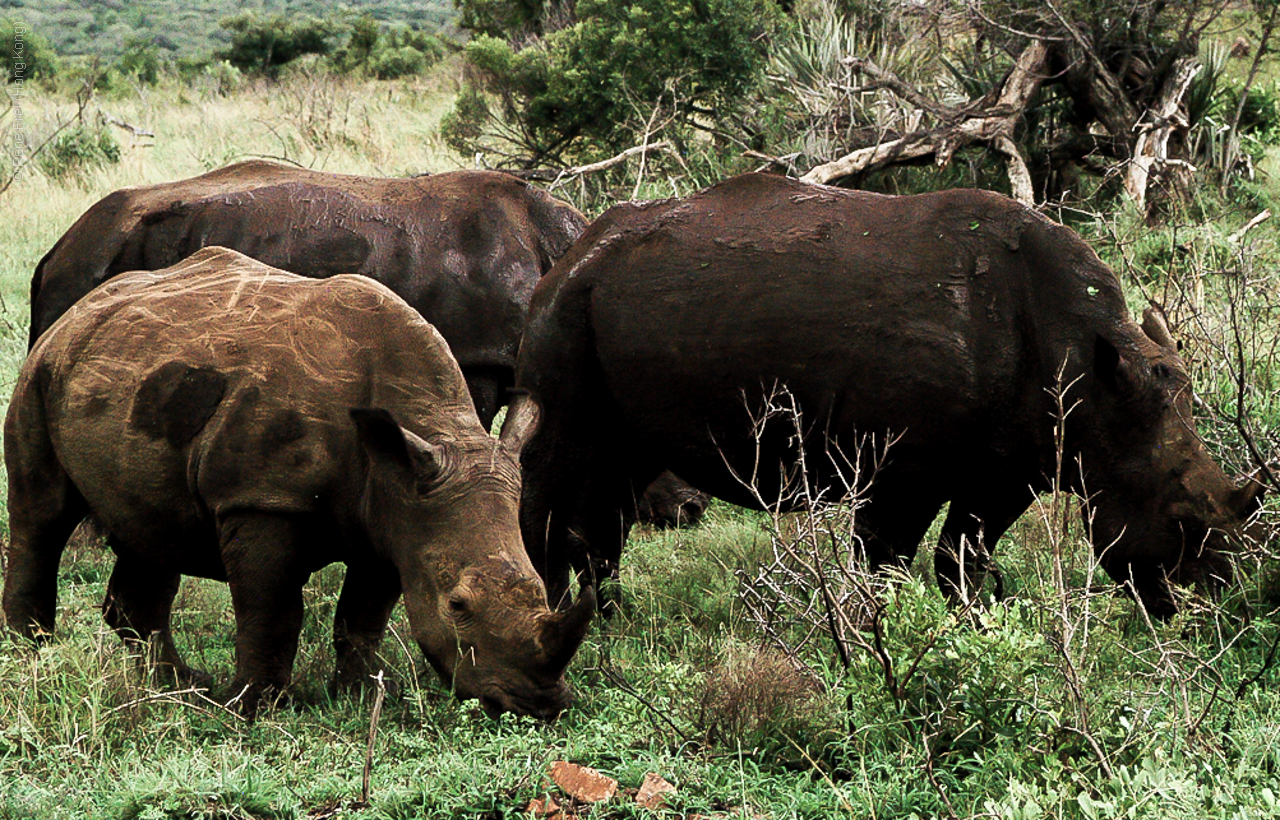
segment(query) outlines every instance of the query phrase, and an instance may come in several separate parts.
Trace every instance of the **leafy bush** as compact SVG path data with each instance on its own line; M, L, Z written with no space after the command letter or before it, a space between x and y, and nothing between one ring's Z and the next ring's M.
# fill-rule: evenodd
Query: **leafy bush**
M51 78L58 73L58 60L47 39L34 31L28 24L16 19L0 18L0 51L3 55L3 64L6 72L7 82L12 83L19 79Z
M86 171L112 164L118 163L121 157L121 151L118 143L104 127L90 127L81 123L62 131L38 156L37 164L49 176L60 181L78 177Z
M153 40L134 36L127 43L123 54L115 65L116 70L127 77L133 77L137 82L154 87L158 82L162 66L162 62L159 49Z
M346 45L334 53L332 62L336 69L345 73L362 71L383 80L423 73L445 55L445 46L437 37L402 24L383 29L380 23L369 15L361 15L351 25L351 31Z
M733 120L741 102L762 78L767 37L776 22L775 6L768 0L634 0L628 3L583 0L576 6L576 22L524 47L482 32L466 48L466 59L473 72L466 106L453 109L450 135L483 132L485 139L451 141L452 146L465 153L490 150L508 154L513 149L532 165L566 156L614 151L638 143L645 134L667 125L713 132ZM474 105L475 94L485 94L487 106Z
M220 21L220 26L231 33L231 45L216 55L246 73L259 73L274 76L282 66L305 54L326 55L333 51L337 27L330 21L306 15L294 18L279 15L261 16L254 12L246 11Z

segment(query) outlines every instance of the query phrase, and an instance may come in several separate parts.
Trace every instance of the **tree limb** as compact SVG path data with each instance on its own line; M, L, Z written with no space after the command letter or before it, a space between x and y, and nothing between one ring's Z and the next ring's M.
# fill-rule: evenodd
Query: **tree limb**
M1179 110L1187 90L1201 67L1197 59L1185 58L1178 62L1168 76L1154 105L1148 113L1150 121L1136 126L1142 130L1134 145L1132 159L1126 172L1124 182L1125 190L1140 208L1145 208L1147 190L1151 173L1157 164L1175 164L1169 157L1168 145L1170 138L1176 130L1185 129L1189 126Z
M1024 49L991 104L979 110L969 111L951 110L962 118L934 129L916 132L888 142L859 149L838 159L815 167L802 177L803 182L826 183L838 178L932 155L939 166L946 166L957 149L976 142L993 142L996 148L1009 157L1009 168L1015 193L1021 200L1030 204L1034 196L1025 162L1009 137L1044 79L1049 48L1042 42L1034 41ZM897 93L898 88L889 83L893 76L884 71L878 78ZM914 95L906 98L919 105L914 96L923 96L898 80L903 90Z
M597 172L616 166L637 155L646 155L656 152L674 152L674 146L670 141L664 140L659 142L634 146L608 159L580 166L575 166L557 171L550 169L533 169L511 172L515 175L525 179L558 182L568 177L574 177Z

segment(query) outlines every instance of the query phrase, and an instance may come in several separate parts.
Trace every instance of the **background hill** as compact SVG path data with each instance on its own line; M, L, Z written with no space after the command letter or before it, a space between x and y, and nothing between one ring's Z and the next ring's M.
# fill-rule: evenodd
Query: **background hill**
M173 58L208 58L215 49L227 46L231 35L217 24L221 19L247 10L262 14L311 15L316 17L369 15L384 23L396 22L432 32L448 25L456 16L450 0L359 0L338 4L312 0L198 0L192 3L171 0L0 0L0 17L20 19L49 41L58 55L99 55L110 60L122 55L131 42L153 43L164 55Z

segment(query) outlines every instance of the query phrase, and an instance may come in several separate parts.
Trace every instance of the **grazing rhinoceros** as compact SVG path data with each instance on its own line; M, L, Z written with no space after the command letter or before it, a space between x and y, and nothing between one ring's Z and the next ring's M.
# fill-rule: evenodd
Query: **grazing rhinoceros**
M1229 575L1228 539L1257 508L1259 484L1233 485L1208 455L1193 427L1190 380L1163 323L1153 314L1141 328L1131 320L1117 279L1077 235L1004 197L975 189L896 197L815 186L773 176L746 174L684 199L615 207L602 216L539 283L517 365L517 384L541 402L545 421L528 446L521 518L526 545L556 601L569 563L582 567L587 557L574 555L565 527L576 516L597 574L614 572L625 534L617 510L664 466L716 497L747 506L777 498L797 455L792 424L782 419L754 435L767 394L785 388L801 410L812 486L838 485L829 453L852 457L858 434L897 438L877 472L860 519L871 564L910 560L942 504L950 502L937 557L938 580L949 593L959 585L958 544L981 556L1049 485L1057 467L1055 390L1065 389L1064 485L1091 500L1093 542L1105 571L1137 592L1151 612L1168 616L1175 607L1166 579L1184 583Z
M125 640L156 639L160 662L189 677L170 635L170 606L182 574L228 581L236 615L236 685L251 713L262 695L289 684L303 615L302 586L313 571L336 561L348 566L333 625L339 688L366 678L391 612L402 591L413 637L432 665L461 698L479 698L486 710L550 716L564 709L570 696L562 674L584 634L596 604L589 589L570 610L553 614L518 531L519 454L536 421L536 405L523 399L512 407L502 438L492 439L478 421L463 379L440 334L386 287L359 275L317 281L278 271L234 252L214 246L166 270L121 275L84 298L39 339L21 371L4 429L11 529L2 606L9 628L28 638L53 631L58 562L71 529L90 511L104 524L117 559L104 602L104 618Z
M396 292L436 327L450 346L471 391L482 424L488 429L512 381L515 358L532 290L539 279L583 231L587 221L575 208L512 176L495 171L461 171L414 178L378 178L320 172L263 161L247 161L181 181L117 190L96 203L64 234L38 264L32 279L30 345L81 297L111 277L127 271L159 269L176 264L204 246L222 245L278 268L317 279L350 272L371 276Z

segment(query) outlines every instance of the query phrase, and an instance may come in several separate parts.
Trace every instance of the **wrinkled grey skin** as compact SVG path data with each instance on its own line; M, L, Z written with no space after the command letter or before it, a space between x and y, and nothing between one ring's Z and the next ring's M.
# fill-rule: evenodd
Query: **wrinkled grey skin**
M172 269L119 275L72 308L35 346L22 369L4 427L11 532L3 597L6 625L21 636L38 638L54 628L57 566L68 535L90 511L104 524L117 559L104 604L104 618L126 640L148 639L158 646L158 661L185 678L195 674L179 656L169 631L170 610L181 574L225 580L230 586L237 624L235 689L250 714L264 695L283 690L290 682L303 611L302 587L311 573L336 560L348 566L334 623L338 688L367 680L392 608L403 592L413 637L440 676L463 698L479 698L487 711L555 716L570 700L562 674L584 633L596 602L589 592L565 613L552 613L518 531L519 455L537 420L537 407L527 399L512 407L505 434L496 441L481 427L460 372L438 332L390 290L360 275L317 281L284 273L223 248L206 248Z

